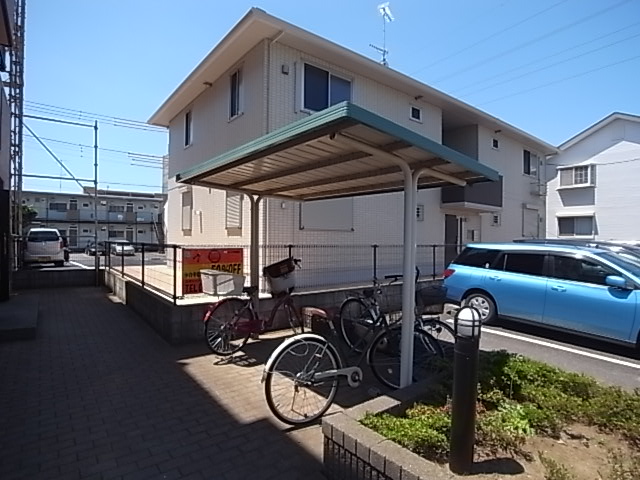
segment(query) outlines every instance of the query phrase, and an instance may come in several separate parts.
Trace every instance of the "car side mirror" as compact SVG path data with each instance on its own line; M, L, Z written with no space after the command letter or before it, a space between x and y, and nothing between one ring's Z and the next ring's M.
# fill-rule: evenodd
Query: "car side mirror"
M617 275L608 275L605 280L607 285L613 287L628 290L632 290L633 288L627 281L624 277Z

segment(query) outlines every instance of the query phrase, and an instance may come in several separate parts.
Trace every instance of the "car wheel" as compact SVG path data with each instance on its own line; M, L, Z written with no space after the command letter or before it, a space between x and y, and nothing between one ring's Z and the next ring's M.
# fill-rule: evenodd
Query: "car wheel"
M483 324L490 324L496 320L497 314L495 303L489 296L483 293L471 293L464 298L462 304L464 306L468 306L476 308L480 312L481 318Z
M55 267L63 267L64 265L64 261L58 261L54 262Z

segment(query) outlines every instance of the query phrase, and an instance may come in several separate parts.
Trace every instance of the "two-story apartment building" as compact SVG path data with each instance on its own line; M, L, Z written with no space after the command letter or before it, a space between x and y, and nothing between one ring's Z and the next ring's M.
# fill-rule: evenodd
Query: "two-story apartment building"
M163 215L164 199L163 194L104 190L98 190L97 220L98 224L98 241L123 238L132 242L157 243L164 243ZM94 189L86 186L81 194L68 193L23 191L22 204L31 206L38 213L31 226L57 228L63 236L68 238L69 248L80 250L95 238Z
M572 237L605 240L640 240L640 223L634 219L640 200L640 193L634 180L640 176L640 116L620 113L613 113L560 145L558 155L550 159L547 170L548 180L548 203L547 232L550 237Z
M557 151L554 147L521 130L397 71L254 8L244 16L151 117L149 123L169 127L168 241L181 244L248 244L250 237L249 201L238 192L175 183L176 174L346 100L424 137L451 148L496 170L503 176L500 182L419 190L417 204L418 244L456 244L471 241L491 241L543 235L545 203L540 176L546 156ZM299 203L280 198L268 198L263 201L259 226L261 244L329 244L342 245L369 244L394 245L403 242L402 192ZM265 180L260 171L255 170L256 179Z

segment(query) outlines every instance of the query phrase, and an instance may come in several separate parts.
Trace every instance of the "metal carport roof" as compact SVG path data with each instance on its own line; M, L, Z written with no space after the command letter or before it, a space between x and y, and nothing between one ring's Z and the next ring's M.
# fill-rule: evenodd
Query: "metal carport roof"
M416 252L416 200L418 188L437 187L450 184L462 185L487 180L498 181L499 173L471 158L402 126L355 105L344 102L293 123L185 171L178 173L176 177L177 182L249 193L251 201L251 283L256 286L258 279L258 207L261 198L271 196L303 201L404 190L404 245L403 278L413 278ZM410 385L412 378L412 371L415 292L415 282L404 282L402 300L401 386Z
M498 180L499 173L467 156L351 103L344 102L300 120L177 174L176 178L178 182L265 196L278 196L298 200L308 200L397 191L403 189L403 173L396 162L403 161L413 170L427 168L418 181L418 188L437 187L453 183L460 185L487 180Z

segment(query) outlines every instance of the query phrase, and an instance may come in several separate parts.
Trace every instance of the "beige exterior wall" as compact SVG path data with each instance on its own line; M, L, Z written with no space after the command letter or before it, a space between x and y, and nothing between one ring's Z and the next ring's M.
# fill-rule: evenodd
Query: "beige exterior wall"
M441 142L442 121L440 108L419 100L388 85L384 85L373 79L358 75L289 46L277 43L270 46L268 61L270 74L269 95L269 132L307 116L312 112L302 111L302 81L303 63L309 63L351 81L352 89L352 103L362 107L429 138ZM410 119L410 105L418 107L422 110L422 123ZM282 74L283 66L288 70L289 74Z
M263 69L264 43L257 45L231 69L224 73L193 102L179 113L169 124L169 176L174 178L176 173L194 166L258 137L264 133L264 74ZM242 72L242 93L241 104L242 114L232 119L229 118L230 87L230 75L240 68ZM184 147L184 134L185 114L190 110L192 117L192 140L191 145Z

